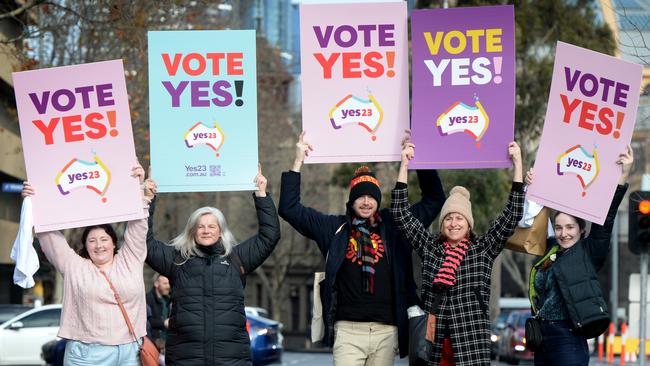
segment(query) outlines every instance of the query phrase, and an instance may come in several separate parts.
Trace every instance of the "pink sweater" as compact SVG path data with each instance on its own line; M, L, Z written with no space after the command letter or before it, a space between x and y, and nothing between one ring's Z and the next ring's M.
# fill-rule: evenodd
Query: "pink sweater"
M134 342L108 283L91 260L83 258L73 251L60 231L53 231L37 234L45 256L63 276L64 286L59 337L89 343L96 343L106 345L116 345ZM143 265L147 252L146 248L147 218L128 222L124 235L124 242L115 256L111 267L106 272L122 301L138 338L146 335L146 310L145 291L143 279ZM145 213L148 217L148 202L145 202Z

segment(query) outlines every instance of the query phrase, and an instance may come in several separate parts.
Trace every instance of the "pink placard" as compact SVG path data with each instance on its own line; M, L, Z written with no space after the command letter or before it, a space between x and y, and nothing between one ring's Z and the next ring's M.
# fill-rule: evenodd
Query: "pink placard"
M533 184L529 187L527 198L555 209L600 224L604 223L622 168L615 163L619 155L631 141L637 111L642 73L642 66L558 41L550 94L543 132L534 167L535 176Z
M138 219L144 217L137 178L131 177L131 170L136 160L122 59L102 62L13 73L13 80L28 179L36 191L33 201L35 230L39 232Z
M303 130L307 132L306 138L315 148L306 159L308 163L388 161L396 161L400 159L401 146L400 142L409 123L407 29L406 2L390 3L312 4L301 4L300 11L302 86L302 110Z

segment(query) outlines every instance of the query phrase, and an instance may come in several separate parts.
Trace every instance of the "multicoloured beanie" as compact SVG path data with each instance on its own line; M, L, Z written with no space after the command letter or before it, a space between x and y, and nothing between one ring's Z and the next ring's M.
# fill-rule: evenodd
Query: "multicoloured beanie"
M369 195L377 201L377 206L379 207L381 203L381 199L382 195L379 187L380 185L374 174L370 170L367 166L360 166L355 172L353 177L350 182L350 188L349 199L347 205L348 207L352 207L352 205L356 199L364 195Z

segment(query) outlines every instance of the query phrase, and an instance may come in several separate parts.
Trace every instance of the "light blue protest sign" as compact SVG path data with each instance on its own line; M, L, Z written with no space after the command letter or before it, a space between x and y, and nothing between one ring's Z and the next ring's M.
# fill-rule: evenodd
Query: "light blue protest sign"
M157 183L159 192L183 192L255 190L253 181L258 169L256 58L255 30L203 30L199 31L152 31L148 33L149 47L150 140L152 175Z

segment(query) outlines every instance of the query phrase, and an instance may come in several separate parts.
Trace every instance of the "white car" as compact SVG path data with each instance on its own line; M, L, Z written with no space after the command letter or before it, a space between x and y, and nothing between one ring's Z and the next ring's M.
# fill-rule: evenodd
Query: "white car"
M42 306L29 310L14 317L0 324L0 365L43 365L44 361L41 358L41 349L42 345L57 338L59 327L61 312L61 304L43 305Z

